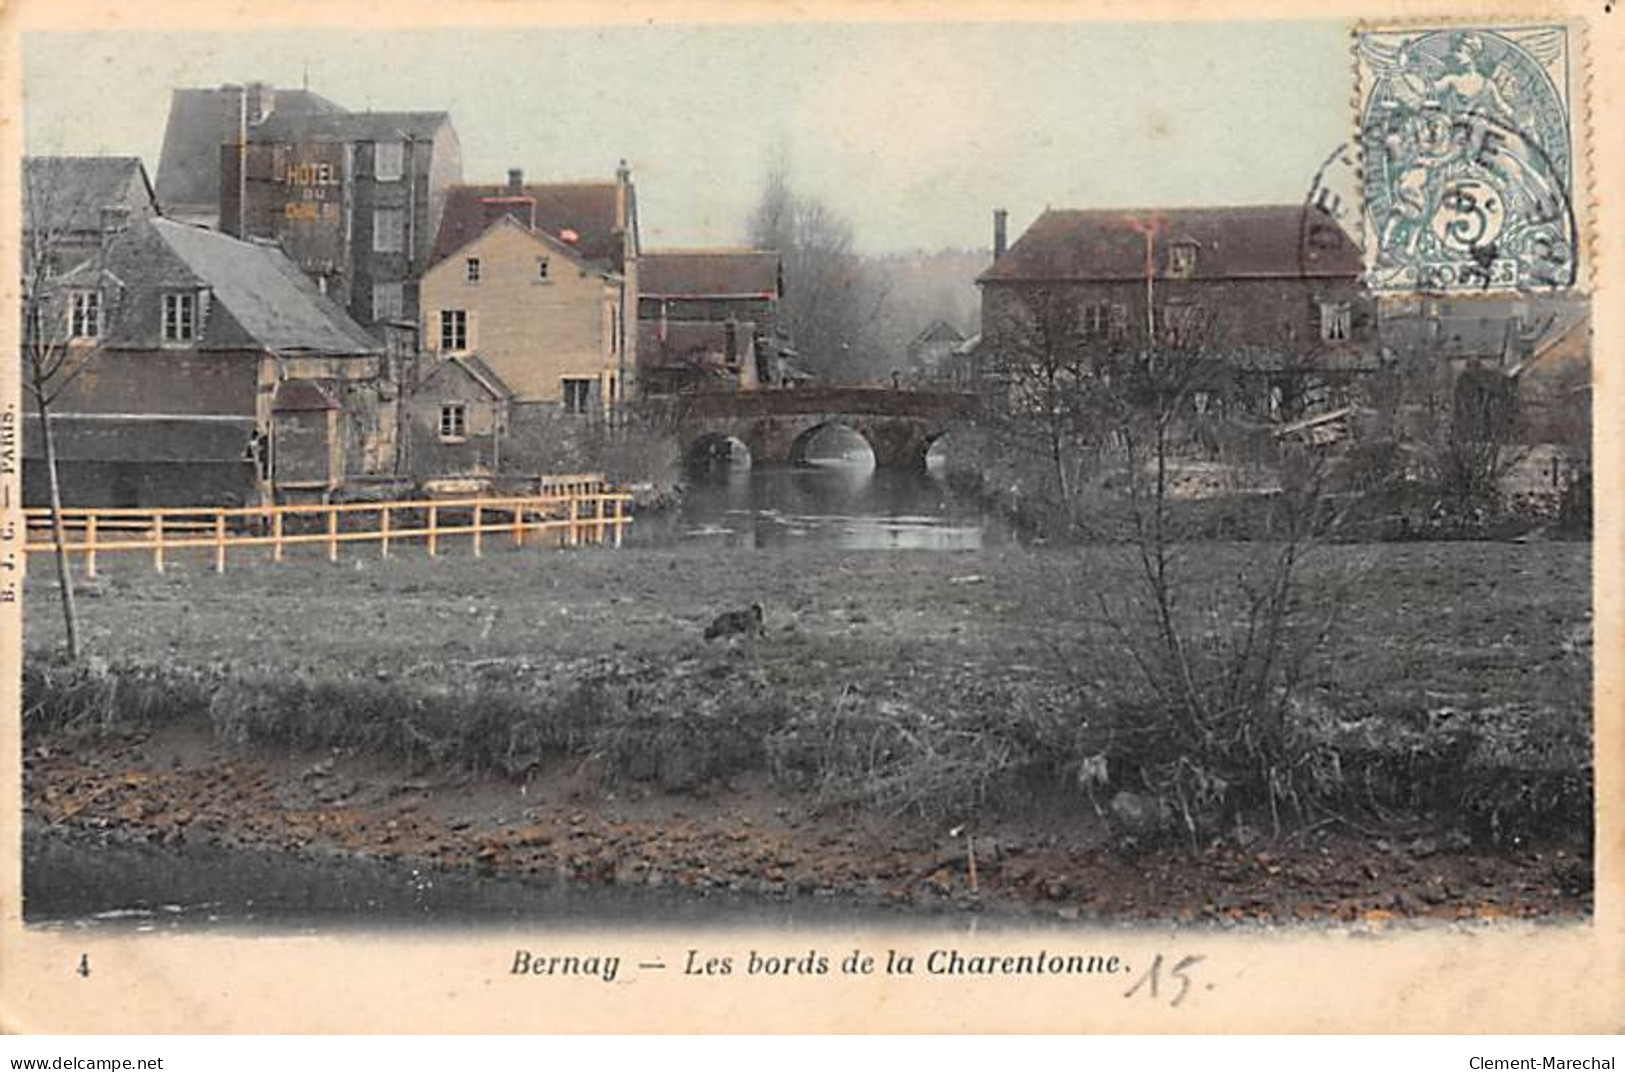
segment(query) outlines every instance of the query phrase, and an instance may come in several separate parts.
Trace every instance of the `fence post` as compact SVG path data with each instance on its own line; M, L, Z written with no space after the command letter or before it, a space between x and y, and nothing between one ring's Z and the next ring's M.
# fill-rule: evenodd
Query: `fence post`
M605 524L606 507L602 491L594 490L594 497L595 533L593 542L597 545L602 545L605 541L606 532Z
M336 538L338 513L331 503L329 503L327 513L328 557L330 562L337 562L337 542Z
M614 545L618 550L622 545L624 528L623 513L625 502L617 496L614 502Z
M479 501L474 504L472 519L473 523L473 553L475 557L482 557L482 533L483 507Z
M272 508L273 514L273 562L282 562L284 549L283 544L284 516L280 507L273 504Z
M164 534L163 515L159 513L154 513L154 559L156 571L161 573L165 571L164 549Z
M577 546L578 540L578 529L579 499L572 493L568 500L568 518L567 541L568 546L573 547Z
M390 509L389 505L383 505L381 511L380 535L381 557L389 558Z
M96 553L97 531L97 515L93 512L87 515L86 526L86 569L87 577L94 578L96 574L97 558ZM26 539L26 523L25 525L25 541Z
M215 571L223 574L225 567L226 545L226 525L224 511L217 511L215 521Z
M429 555L433 557L437 554L438 520L438 507L434 504L429 505L428 521L427 546Z
M513 507L513 543L516 548L522 547L524 538L524 499L516 499L512 501Z

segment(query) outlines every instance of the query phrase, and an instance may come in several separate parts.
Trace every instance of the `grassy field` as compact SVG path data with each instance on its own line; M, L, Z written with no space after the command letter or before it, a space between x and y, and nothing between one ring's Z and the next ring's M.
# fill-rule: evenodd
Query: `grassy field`
M107 562L81 602L91 670L67 669L49 656L61 639L48 563L37 563L27 591L28 717L31 813L53 822L109 824L170 836L174 815L211 817L213 836L470 863L513 858L621 881L630 822L649 872L704 879L716 862L758 850L811 871L737 859L738 881L908 897L964 883L938 866L940 827L969 819L1027 850L1004 861L1011 889L1042 900L1083 883L1056 880L1120 841L1124 826L1077 786L1077 760L1102 746L1087 733L1115 698L1144 693L1118 622L1102 613L1135 593L1135 562L1121 549L1010 549L958 553L719 553L703 549L462 552L328 563L315 555L212 572L202 557L157 575L139 557ZM1569 861L1589 854L1589 546L1462 543L1326 547L1305 570L1308 613L1336 608L1335 626L1300 688L1302 717L1339 750L1349 820L1300 843L1301 821L1271 853L1299 854L1309 874L1293 895L1323 906L1337 883L1364 885L1349 912L1387 905L1390 844L1457 845L1452 871L1413 866L1415 881L1459 887L1524 889L1543 912L1589 887L1566 872L1552 879L1550 849ZM1261 835L1239 827L1220 831L1180 895L1187 906L1223 905L1216 886L1284 912L1275 872L1231 860ZM1181 592L1198 617L1259 548L1216 544L1189 548ZM716 612L762 602L766 637L707 644L701 633ZM1140 886L1147 866L1173 876L1186 850L1156 864L1112 863L1125 904L1155 912ZM446 815L396 813L388 785L425 784ZM1520 821L1542 821L1547 854L1513 858ZM308 777L337 763L343 790L312 797ZM681 820L707 848L675 848L661 832ZM549 843L592 836L593 853L559 858ZM1326 870L1330 835L1356 875ZM1457 898L1411 900L1453 911L1478 911Z

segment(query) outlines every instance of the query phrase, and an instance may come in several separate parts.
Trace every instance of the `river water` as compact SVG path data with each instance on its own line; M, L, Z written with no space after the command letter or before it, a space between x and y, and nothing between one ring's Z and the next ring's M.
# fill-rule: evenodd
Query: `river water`
M951 494L937 459L923 472L875 469L867 446L833 437L804 467L753 468L742 459L692 472L680 507L663 515L639 515L632 541L647 546L694 544L784 552L816 547L855 550L963 551L998 545L1011 538L1004 526L977 505Z
M807 898L786 902L714 892L705 897L665 890L629 890L422 871L403 864L342 858L306 859L281 854L203 846L163 847L124 844L32 827L25 838L25 919L49 927L154 930L201 927L317 929L388 926L459 926L526 922L553 926L652 925L849 926L864 919L893 926L919 915ZM920 472L875 470L866 444L837 436L815 446L813 464L800 468L752 468L747 464L714 465L692 474L680 508L639 517L628 540L646 546L715 545L786 554L809 548L886 551L960 551L1001 544L1012 537L996 518L950 493L939 464ZM977 917L935 917L934 926L975 930Z

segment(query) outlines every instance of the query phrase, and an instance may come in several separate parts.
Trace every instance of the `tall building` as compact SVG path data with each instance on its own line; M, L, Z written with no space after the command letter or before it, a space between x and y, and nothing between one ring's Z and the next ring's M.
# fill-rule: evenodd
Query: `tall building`
M219 227L232 236L274 240L321 289L395 353L415 351L419 283L440 226L447 187L461 178L461 144L445 112L366 112L288 111L279 107L241 128L241 139L219 145Z
M266 83L255 82L244 85L229 84L213 88L178 88L173 91L156 180L157 197L167 217L210 228L219 227L221 146L240 142L249 128L257 127L275 112L285 116L331 115L344 113L345 108L307 89L279 89Z

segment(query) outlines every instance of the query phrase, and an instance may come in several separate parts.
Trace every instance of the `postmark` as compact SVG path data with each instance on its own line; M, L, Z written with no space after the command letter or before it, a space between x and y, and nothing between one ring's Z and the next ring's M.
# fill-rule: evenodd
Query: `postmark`
M1571 91L1571 29L1563 26L1363 28L1356 33L1366 282L1376 292L1550 291L1574 287L1580 279L1582 241L1572 192L1577 188L1576 124Z

